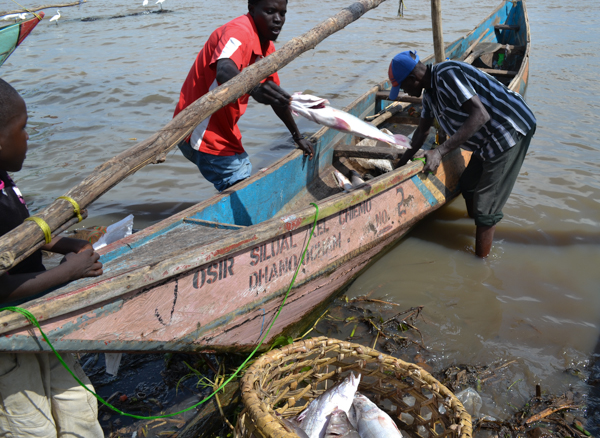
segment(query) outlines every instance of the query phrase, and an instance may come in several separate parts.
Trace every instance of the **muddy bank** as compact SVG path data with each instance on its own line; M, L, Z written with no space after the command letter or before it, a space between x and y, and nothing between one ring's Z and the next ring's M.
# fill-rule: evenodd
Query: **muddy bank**
M347 340L369 346L396 357L420 365L456 394L474 418L474 437L518 437L539 438L545 436L568 437L585 437L597 428L596 414L588 409L589 395L574 391L563 394L549 394L542 384L529 388L530 396L524 400L521 392L515 391L515 384L520 383L517 360L499 361L488 364L456 364L442 368L437 358L439 353L429 348L420 328L428 323L427 308L419 307L404 309L395 304L367 296L353 299L342 296L334 301L326 311L315 316L311 328L305 333L305 337L324 336ZM239 397L237 379L232 382L215 398L186 412L177 413L196 404L212 393L214 388L235 371L246 357L241 355L169 354L123 354L117 377L107 374L103 354L86 354L81 357L81 363L99 394L121 411L142 416L156 416L173 413L177 414L168 418L141 420L122 416L105 407L100 408L99 418L107 437L170 437L174 438L235 436L234 428L242 407ZM576 374L593 386L599 383L589 369L564 369L565 373ZM281 337L277 343L289 343L294 339ZM489 406L503 404L492 413Z

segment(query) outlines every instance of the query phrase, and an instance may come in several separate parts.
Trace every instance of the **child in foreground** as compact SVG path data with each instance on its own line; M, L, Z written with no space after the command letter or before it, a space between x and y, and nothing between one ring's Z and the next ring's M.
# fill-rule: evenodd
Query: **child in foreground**
M97 418L97 401L94 396L79 385L62 365L53 353L12 353L0 352L0 436L21 437L104 437ZM42 249L66 255L60 265L47 271L42 263L41 249L37 251L0 277L0 305L34 296L50 288L85 277L94 277L102 274L102 265L89 242L76 239L55 237L50 244L45 245ZM28 136L26 131L27 111L24 100L12 86L0 78L0 236L4 235L22 223L30 215L21 194L7 172L20 172L26 155ZM64 354L63 358L69 367L93 391L91 383L72 354Z

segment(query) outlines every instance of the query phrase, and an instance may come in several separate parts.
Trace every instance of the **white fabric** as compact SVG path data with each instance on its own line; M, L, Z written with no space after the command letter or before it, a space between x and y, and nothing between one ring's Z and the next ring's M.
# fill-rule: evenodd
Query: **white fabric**
M29 437L44 438L103 438L104 434L97 419L98 414L97 401L94 396L80 386L62 365L53 353L0 353L0 437L13 438ZM63 354L63 359L79 379L89 388L93 390L91 383L72 354Z
M219 56L218 59L229 59L241 45L242 43L238 40L235 38L231 37L228 41L224 47L222 52Z

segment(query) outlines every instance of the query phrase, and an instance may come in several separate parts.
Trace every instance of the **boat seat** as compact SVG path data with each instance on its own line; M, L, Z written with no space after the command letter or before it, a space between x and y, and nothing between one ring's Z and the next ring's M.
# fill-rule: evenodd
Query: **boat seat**
M518 25L511 25L502 24L498 25L495 25L494 28L496 30L513 30L518 31L520 30L520 26Z
M517 71L507 70L500 70L485 68L479 68L479 70L484 72L493 76L508 76L513 77L517 75L518 73Z
M398 159L403 155L403 151L397 148L381 146L354 146L344 145L334 149L333 154L334 158L347 157L351 157L373 159L383 159L394 160Z

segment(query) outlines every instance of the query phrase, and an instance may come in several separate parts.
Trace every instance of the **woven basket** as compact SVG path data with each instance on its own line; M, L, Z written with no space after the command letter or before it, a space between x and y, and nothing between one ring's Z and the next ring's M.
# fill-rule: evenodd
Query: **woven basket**
M393 417L403 420L400 424L405 436L448 437L470 438L472 434L471 417L454 394L422 368L361 345L324 337L317 337L292 344L265 354L250 366L241 380L242 399L244 404L244 411L240 417L238 435L271 438L299 438L278 419L294 417L304 410L310 401L352 372L361 374L359 390Z

